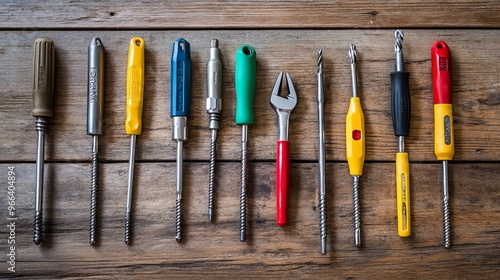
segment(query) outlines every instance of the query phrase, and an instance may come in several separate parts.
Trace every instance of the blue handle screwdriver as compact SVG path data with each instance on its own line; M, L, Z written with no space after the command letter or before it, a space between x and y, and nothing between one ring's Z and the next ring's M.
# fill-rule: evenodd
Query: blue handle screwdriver
M187 127L187 119L190 115L191 69L190 44L185 39L181 38L174 42L173 47L171 63L171 77L170 116L173 120L172 139L177 141L176 174L177 174L176 195L176 221L175 238L178 243L182 238L181 232L182 210L181 212L182 189L182 174L183 152L183 142L188 140Z

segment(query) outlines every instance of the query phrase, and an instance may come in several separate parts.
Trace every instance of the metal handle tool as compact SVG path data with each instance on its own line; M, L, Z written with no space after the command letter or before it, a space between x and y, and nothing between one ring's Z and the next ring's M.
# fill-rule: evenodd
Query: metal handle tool
M35 206L34 229L34 235L33 240L36 245L40 245L43 240L43 189L44 167L44 156L45 134L48 124L48 118L53 117L54 76L55 70L55 46L52 40L48 38L37 38L34 43L33 62L33 89L32 93L33 107L32 114L36 119L35 123L37 134L36 180Z
M88 73L87 96L87 134L92 136L92 158L91 193L90 220L90 226L89 243L92 245L96 244L97 240L96 235L97 214L98 178L98 136L103 134L104 97L104 61L105 52L103 44L99 38L93 38L88 48Z

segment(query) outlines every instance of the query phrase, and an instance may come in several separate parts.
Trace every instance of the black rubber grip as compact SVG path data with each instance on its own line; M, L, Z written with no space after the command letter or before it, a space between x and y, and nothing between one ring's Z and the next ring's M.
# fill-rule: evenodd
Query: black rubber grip
M395 136L408 136L410 128L411 106L411 102L409 88L409 72L400 71L396 71L391 73L391 89L392 95L391 102L392 116L394 131Z

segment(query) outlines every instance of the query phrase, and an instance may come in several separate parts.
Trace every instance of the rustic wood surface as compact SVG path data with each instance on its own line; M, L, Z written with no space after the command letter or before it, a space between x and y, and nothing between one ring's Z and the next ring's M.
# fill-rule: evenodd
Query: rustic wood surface
M0 277L51 278L57 277L134 278L226 278L443 279L498 279L500 275L500 99L500 1L407 1L356 1L211 1L124 2L6 1L0 8L0 62L1 68L0 140L0 216L5 217L0 224ZM452 50L454 117L456 153L450 167L452 249L444 249L442 238L441 167L433 152L433 107L430 65L430 45L439 38L445 40ZM406 146L411 162L412 237L406 239L398 238L396 226L394 162L397 145L390 114L390 73L394 67L394 28L405 28L405 68L411 73L412 123ZM32 241L34 208L36 136L31 109L32 59L33 43L36 37L51 37L56 45L56 77L55 114L47 131L44 206L45 241L38 247ZM191 42L192 68L192 96L189 140L185 146L183 243L177 245L174 236L175 176L175 142L171 140L171 121L169 117L170 61L172 42L181 36ZM239 45L249 43L257 50L256 122L249 130L249 241L239 243L240 129L234 122L234 54ZM88 245L91 139L86 133L86 109L87 47L94 36L100 37L106 49L105 133L100 139L98 246ZM143 131L137 142L134 202L133 245L123 244L129 140L124 130L125 108L125 82L128 41L134 36L143 36L146 46L146 74ZM275 226L274 163L277 132L276 115L269 105L270 91L280 70L290 72L300 100L291 115L291 182L289 226L282 228ZM366 161L361 184L363 248L353 246L352 217L352 182L345 159L345 116L351 91L348 44L356 43L358 51L359 90L366 120ZM209 138L208 119L205 109L205 68L211 38L220 40L224 76L222 121L218 141L216 179L216 222L210 225L207 218ZM325 82L328 211L328 255L319 253L317 134L316 57L318 48L323 48ZM7 172L14 165L16 174L16 273L8 272Z

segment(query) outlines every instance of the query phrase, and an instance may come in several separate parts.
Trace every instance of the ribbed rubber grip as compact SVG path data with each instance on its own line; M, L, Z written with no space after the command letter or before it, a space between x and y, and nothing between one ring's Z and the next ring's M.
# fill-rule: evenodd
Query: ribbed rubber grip
M392 95L391 102L392 116L394 131L395 136L408 136L409 134L410 127L411 107L411 103L409 87L409 72L400 71L396 71L391 73L391 89Z
M32 115L35 117L53 117L53 111L54 82L55 64L55 46L52 40L48 38L37 38L34 43L33 62L33 91L32 95L33 105Z

